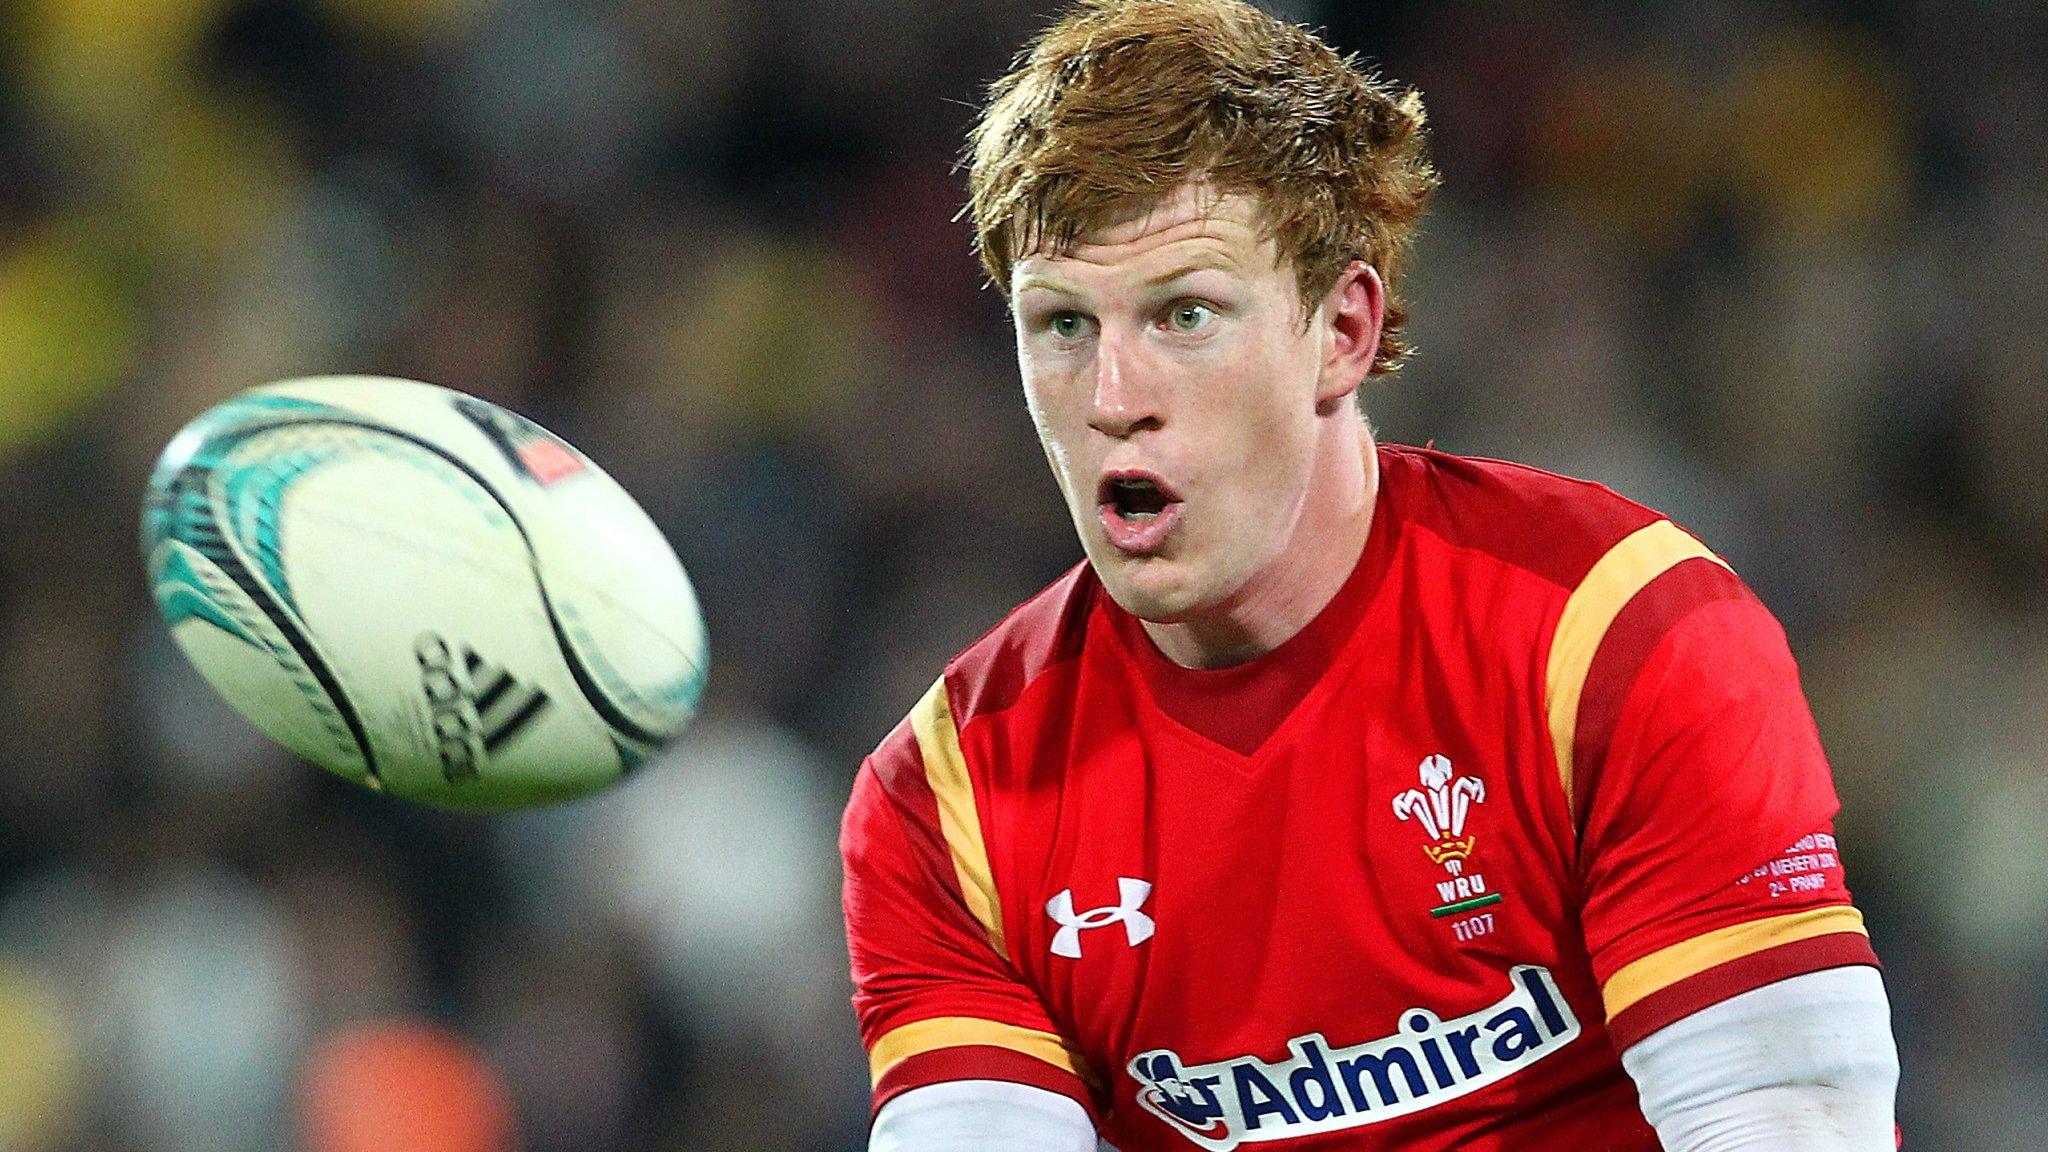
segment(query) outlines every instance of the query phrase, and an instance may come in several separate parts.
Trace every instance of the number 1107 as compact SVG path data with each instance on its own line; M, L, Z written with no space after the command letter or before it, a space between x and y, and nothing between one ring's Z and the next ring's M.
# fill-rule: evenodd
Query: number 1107
M1495 927L1495 918L1493 913L1484 913L1456 922L1453 926L1457 941L1466 942L1491 933Z

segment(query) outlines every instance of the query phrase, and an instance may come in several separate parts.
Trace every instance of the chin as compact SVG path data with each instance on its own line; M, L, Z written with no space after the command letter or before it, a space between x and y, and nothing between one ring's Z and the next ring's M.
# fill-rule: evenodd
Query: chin
M1184 563L1157 557L1129 557L1112 551L1108 558L1091 558L1097 575L1118 607L1141 619L1156 624L1178 623L1197 615L1211 605L1200 582Z

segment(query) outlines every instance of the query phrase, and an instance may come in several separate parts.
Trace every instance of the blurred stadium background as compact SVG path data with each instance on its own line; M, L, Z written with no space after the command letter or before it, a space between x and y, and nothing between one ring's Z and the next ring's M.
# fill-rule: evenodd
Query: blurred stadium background
M994 0L17 0L0 10L0 1152L856 1150L866 1090L837 937L835 817L855 765L956 649L1079 556L1021 408L1000 299L979 287L950 166L972 103L1048 6ZM1847 806L1839 831L1895 997L1909 1149L2038 1150L2048 1127L2048 11L2036 1L1296 2L1283 7L1426 93L1445 182L1411 285L1419 360L1368 398L1383 437L1523 460L1603 480L1680 518L1735 562L1789 626ZM713 626L715 674L702 726L662 764L600 800L496 821L435 814L357 792L285 757L212 698L148 612L133 541L145 467L175 426L233 390L279 377L336 371L392 372L463 388L531 414L588 449L648 505L696 577Z

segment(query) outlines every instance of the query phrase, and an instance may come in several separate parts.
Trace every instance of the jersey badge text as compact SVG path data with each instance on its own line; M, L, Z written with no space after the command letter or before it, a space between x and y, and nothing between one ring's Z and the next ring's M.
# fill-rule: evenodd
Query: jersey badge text
M1548 970L1524 962L1506 974L1512 989L1485 1009L1446 1021L1428 1009L1406 1009L1396 1035L1335 1048L1318 1032L1285 1041L1289 1056L1274 1063L1250 1055L1207 1064L1185 1064L1176 1052L1155 1049L1130 1060L1130 1075L1139 1082L1138 1105L1202 1148L1223 1152L1244 1144L1285 1140L1375 1123L1441 1105L1514 1075L1579 1038L1579 1021Z
M1127 1068L1138 1084L1136 1103L1203 1149L1224 1152L1246 1143L1270 1142L1359 1127L1426 1110L1498 1082L1562 1049L1580 1034L1580 1024L1548 969L1522 964L1509 972L1511 991L1498 1002L1449 1021L1420 1006L1403 1011L1395 1034L1342 1049L1334 1047L1316 1032L1287 1041L1288 1057L1272 1063L1250 1055L1190 1066L1173 1050L1151 1050L1134 1057Z

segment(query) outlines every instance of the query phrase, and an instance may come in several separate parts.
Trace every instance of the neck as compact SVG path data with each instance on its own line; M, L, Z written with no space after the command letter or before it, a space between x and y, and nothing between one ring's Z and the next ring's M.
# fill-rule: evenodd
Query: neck
M1160 652L1184 668L1218 668L1244 663L1278 648L1312 622L1341 590L1362 555L1370 530L1379 479L1374 444L1365 422L1353 412L1333 423L1320 441L1306 499L1287 542L1277 557L1232 597L1201 616L1169 623L1141 622Z

